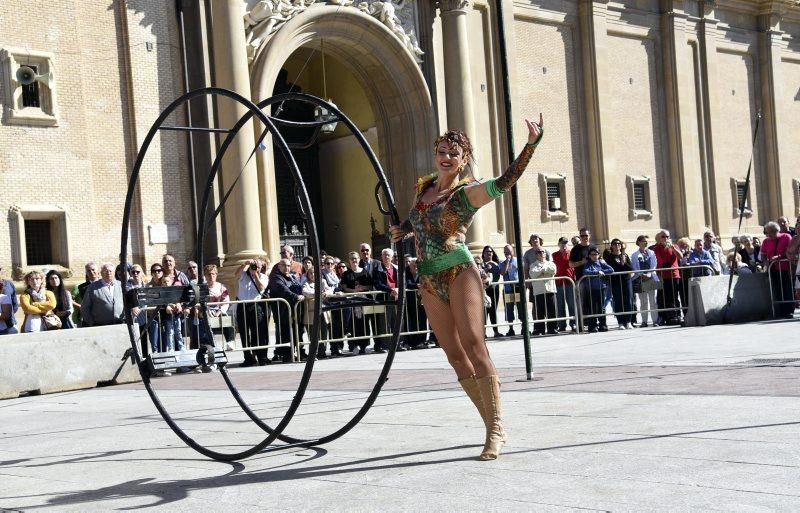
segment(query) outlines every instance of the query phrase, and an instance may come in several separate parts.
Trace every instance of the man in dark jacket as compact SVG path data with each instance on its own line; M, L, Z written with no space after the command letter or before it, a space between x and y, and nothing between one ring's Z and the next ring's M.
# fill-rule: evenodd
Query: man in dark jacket
M388 248L381 250L381 262L374 262L372 269L372 277L374 289L385 293L384 300L392 300L396 301L398 299L399 289L398 267L392 261L394 254L393 249ZM378 338L375 339L375 352L385 352L385 347L391 339L391 338L384 335L391 333L395 324L396 314L396 308L388 305L385 308L385 314L377 319L378 329ZM404 351L405 347L401 344L398 348L399 351Z
M304 296L296 291L298 286L291 277L291 261L287 259L281 259L276 264L277 269L270 275L268 288L271 299L284 299L291 307L304 300ZM291 340L292 321L291 313L284 302L280 301L269 302L275 324L276 344L288 344ZM275 360L281 360L285 362L291 362L291 347L280 347L275 349Z

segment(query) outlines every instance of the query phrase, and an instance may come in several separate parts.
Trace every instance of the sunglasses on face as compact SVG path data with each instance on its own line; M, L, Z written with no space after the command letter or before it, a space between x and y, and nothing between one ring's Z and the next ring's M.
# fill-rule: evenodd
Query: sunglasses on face
M142 271L134 270L130 272L132 272L132 274L140 274L141 272Z
M164 271L161 269L153 269L152 268L151 273L161 273Z

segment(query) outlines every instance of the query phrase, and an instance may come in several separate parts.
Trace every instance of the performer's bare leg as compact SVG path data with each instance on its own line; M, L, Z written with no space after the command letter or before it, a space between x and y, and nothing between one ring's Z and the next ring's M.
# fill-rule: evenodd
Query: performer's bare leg
M462 346L459 334L456 328L456 322L450 310L450 305L435 295L421 288L422 300L427 316L439 344L444 351L459 380L475 377L475 370L467 353Z
M499 391L499 380L485 344L485 327L484 320L483 287L477 268L471 267L461 272L450 285L449 292L451 300L449 304L433 294L422 289L423 301L427 315L439 343L456 372L460 383L482 416L486 429L486 442L480 459L495 459L507 438L501 422L501 411Z

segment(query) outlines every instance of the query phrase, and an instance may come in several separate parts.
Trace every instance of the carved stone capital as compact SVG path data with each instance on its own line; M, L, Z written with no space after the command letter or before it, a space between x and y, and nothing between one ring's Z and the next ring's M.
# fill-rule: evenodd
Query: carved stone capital
M439 9L443 12L453 11L460 10L464 10L468 8L471 4L471 0L439 0L438 3Z

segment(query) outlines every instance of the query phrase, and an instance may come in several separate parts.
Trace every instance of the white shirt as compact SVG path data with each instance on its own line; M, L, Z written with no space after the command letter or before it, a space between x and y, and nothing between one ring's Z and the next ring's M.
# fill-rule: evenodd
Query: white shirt
M263 291L257 289L254 281L247 270L246 270L241 273L239 280L238 295L238 300L249 300L258 299ZM266 286L268 282L268 276L259 272L259 278L262 284Z

